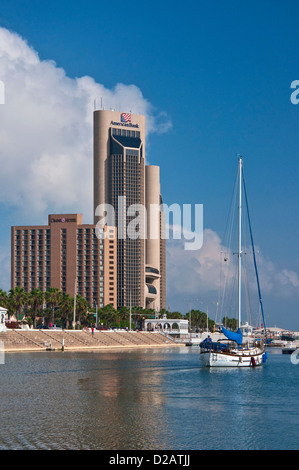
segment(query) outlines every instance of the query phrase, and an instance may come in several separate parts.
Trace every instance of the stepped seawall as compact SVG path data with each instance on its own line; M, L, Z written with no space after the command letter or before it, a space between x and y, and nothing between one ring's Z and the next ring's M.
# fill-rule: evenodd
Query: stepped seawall
M170 338L160 333L153 332L117 331L95 331L93 335L92 332L80 330L23 330L17 329L15 330L8 330L0 334L0 341L2 341L5 352L17 352L40 351L54 350L61 351L100 350L122 348L155 348L184 346L184 343L177 343Z

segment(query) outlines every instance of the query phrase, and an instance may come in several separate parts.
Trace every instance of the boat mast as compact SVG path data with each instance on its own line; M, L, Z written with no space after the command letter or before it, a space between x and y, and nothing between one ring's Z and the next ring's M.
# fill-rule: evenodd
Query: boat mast
M258 291L261 310L262 314L263 322L263 327L265 331L265 336L267 336L267 332L265 322L264 312L262 300L261 292L258 273L257 266L253 237L251 223L249 211L248 201L246 187L244 176L244 171L242 175L243 179L243 184L245 200L246 204L248 221L249 225L250 234L252 249L253 255L254 265L256 276Z
M241 259L242 247L241 243L242 231L242 159L243 158L239 157L239 223L238 246L238 328L240 328L241 324L241 279L242 275L241 268L242 270Z

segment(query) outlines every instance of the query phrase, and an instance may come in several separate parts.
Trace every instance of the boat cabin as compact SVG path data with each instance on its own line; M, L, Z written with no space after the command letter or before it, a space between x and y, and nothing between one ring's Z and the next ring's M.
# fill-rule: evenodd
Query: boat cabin
M249 337L253 336L253 332L254 328L246 322L245 324L240 326L241 331L244 337L245 336L251 336Z

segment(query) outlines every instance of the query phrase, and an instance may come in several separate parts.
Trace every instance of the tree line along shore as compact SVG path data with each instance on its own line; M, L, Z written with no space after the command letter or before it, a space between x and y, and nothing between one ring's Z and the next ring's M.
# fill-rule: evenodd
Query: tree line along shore
M74 312L74 305L75 303L75 320L76 328L80 329L95 326L97 320L99 325L109 328L116 327L120 327L124 328L128 327L130 320L130 307L123 307L116 309L110 304L98 309L95 305L90 305L82 296L78 294L74 302L74 298L67 294L63 293L57 288L52 287L44 292L36 288L29 292L20 287L16 287L6 292L0 288L0 306L7 309L7 319L9 323L12 318L16 321L25 323L34 329L41 324L46 325L55 324L65 329L73 328ZM194 330L202 330L208 328L212 332L215 328L215 322L211 319L209 319L206 313L199 310L193 310L184 314L176 311L173 312L164 310L157 313L154 309L143 309L137 306L132 306L131 311L131 317L134 327L142 329L142 320L150 318L160 317L165 313L169 319L191 319L191 328ZM236 319L223 318L222 320L230 329L236 329Z

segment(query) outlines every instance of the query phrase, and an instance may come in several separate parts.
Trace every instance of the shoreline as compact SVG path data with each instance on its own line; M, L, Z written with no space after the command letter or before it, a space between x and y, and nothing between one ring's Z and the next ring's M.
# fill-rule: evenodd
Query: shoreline
M109 350L132 349L160 349L172 347L186 347L185 343L169 343L171 344L157 345L131 345L109 346L85 346L65 347L64 349L60 348L27 348L21 349L23 348L18 348L4 349L4 353L16 353L21 352L19 353L30 352L68 352L91 351L102 351Z

